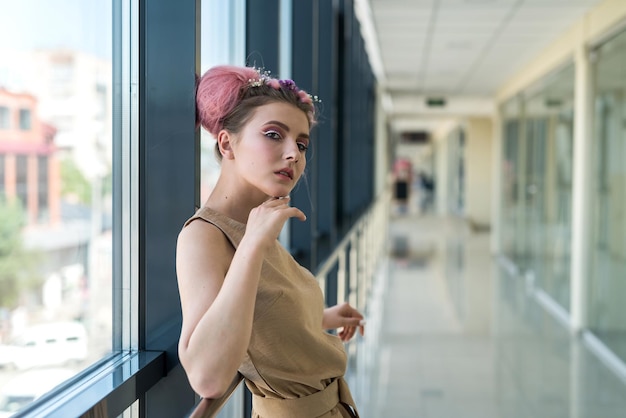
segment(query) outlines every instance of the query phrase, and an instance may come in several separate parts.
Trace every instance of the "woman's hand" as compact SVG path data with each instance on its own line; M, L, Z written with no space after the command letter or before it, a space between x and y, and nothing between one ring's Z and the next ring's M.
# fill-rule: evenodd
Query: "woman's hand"
M362 337L364 334L364 329L365 321L363 315L346 302L324 309L323 323L322 325L324 329L333 329L342 328L338 335L343 342L349 341L354 335L358 329Z
M306 220L305 214L298 208L289 206L290 196L279 198L271 198L251 210L247 220L245 237L248 240L252 239L263 244L267 248L277 239L287 219L294 217L302 221Z

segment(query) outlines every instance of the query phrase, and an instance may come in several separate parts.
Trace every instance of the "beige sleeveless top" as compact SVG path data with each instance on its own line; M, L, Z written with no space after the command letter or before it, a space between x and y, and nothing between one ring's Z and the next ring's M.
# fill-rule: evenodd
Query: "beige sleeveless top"
M324 331L322 325L324 302L323 295L315 277L306 269L299 265L277 240L263 262L256 300L251 339L245 358L239 369L253 395L253 416L261 418L302 417L353 417L346 405L355 408L350 392L343 377L346 371L347 357L343 344L339 338ZM223 232L236 250L245 232L245 225L207 207L202 207L185 224L199 218L214 225Z

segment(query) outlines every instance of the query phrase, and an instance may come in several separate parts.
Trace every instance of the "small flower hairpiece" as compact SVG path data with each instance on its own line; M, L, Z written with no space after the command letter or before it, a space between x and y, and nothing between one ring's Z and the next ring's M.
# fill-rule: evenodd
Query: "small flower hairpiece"
M249 79L248 82L249 86L252 87L259 87L266 83L265 82L264 80L260 79L254 80L256 79Z
M277 90L282 88L298 94L300 101L306 104L321 103L321 99L316 96L308 94L306 91L299 89L294 81L290 79L280 79L272 78L269 71L260 68L252 67L258 72L259 76L257 79L249 79L247 84L251 87L260 87L263 85L267 85Z
M254 79L250 79L249 78L248 83L250 87L259 87L265 84L267 84L269 80L272 80L270 71L262 69L263 68L251 67L259 74L258 78Z
M294 81L290 79L282 79L278 80L278 82L282 87L291 91L295 92L299 91Z

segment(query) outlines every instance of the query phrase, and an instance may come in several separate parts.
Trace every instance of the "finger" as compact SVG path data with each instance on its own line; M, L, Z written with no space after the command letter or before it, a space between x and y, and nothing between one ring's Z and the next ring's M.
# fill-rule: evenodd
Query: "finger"
M356 332L356 328L351 328L348 338L348 340L351 340L354 336Z
M273 197L265 201L263 204L268 207L279 208L283 206L290 209L289 210L288 216L297 218L304 222L307 219L305 214L299 208L289 206L290 196L284 197Z
M351 326L349 326L343 329L346 331L344 338L344 341L348 341L353 337L355 330L355 328Z
M271 197L262 203L265 204L263 205L269 206L288 205L290 199L289 195L284 197Z
M352 327L347 326L345 327L343 327L339 334L343 342L349 340L350 332L350 328Z
M300 209L293 207L289 207L289 215L290 217L294 217L302 221L306 221L306 215Z
M361 318L346 318L345 321L345 325L348 326L355 327L360 326L365 324L365 321Z
M349 341L351 337L350 337L349 333L346 333L346 335L344 335L343 340L344 342L348 342Z

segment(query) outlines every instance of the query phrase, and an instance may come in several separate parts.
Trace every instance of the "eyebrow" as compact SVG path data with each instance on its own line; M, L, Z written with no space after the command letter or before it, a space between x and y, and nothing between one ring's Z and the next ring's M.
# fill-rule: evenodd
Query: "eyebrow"
M273 124L277 125L287 132L291 132L290 131L289 127L285 124L279 121L273 120L266 122L266 124ZM310 137L308 133L302 133L298 136L301 137L303 137L307 139L311 138Z

